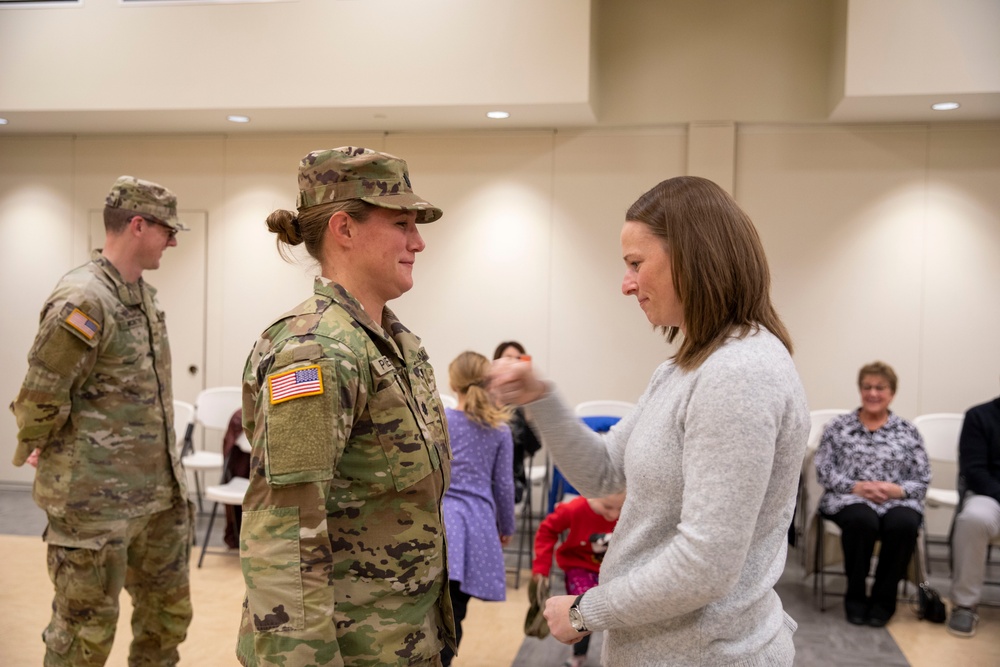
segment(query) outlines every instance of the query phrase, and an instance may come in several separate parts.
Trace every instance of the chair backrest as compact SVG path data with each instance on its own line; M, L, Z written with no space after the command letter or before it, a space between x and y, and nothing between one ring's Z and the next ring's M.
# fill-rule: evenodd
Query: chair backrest
M183 443L188 425L194 421L195 407L190 403L178 400L173 400L174 412L174 427L178 446Z
M580 417L598 416L617 417L622 418L635 407L635 404L623 401L615 400L596 400L582 402L575 406L574 410L576 415Z
M222 451L222 440L229 429L229 420L233 418L233 413L243 408L243 387L213 387L209 389L202 389L195 400L194 409L195 423L202 425L201 442L201 448L211 451ZM213 431L212 435L208 436L208 431ZM209 448L209 442L215 443Z
M442 403L446 408L457 409L458 405L457 399L453 396L449 394L440 394L440 396Z
M807 444L807 450L812 450L818 447L827 424L834 418L850 412L848 409L819 409L810 412L811 420L811 428Z
M924 441L924 446L930 462L932 477L932 487L940 489L956 489L958 473L958 444L964 417L962 413L932 413L916 417L913 422ZM935 524L935 534L940 533L939 526Z
M948 462L958 462L958 442L964 418L962 413L934 413L919 416L914 419L913 423L920 433L924 441L925 449L930 459Z
M234 412L242 407L242 388L235 386L208 388L201 391L196 398L195 411L195 417L198 423L207 428L224 431L227 429Z

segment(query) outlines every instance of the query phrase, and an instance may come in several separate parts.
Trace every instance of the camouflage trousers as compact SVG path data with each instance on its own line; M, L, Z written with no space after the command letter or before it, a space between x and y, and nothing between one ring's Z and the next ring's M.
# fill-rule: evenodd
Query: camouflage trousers
M131 621L134 636L129 653L129 667L175 666L179 659L177 647L185 638L192 616L189 583L189 559L192 540L192 513L189 501L177 499L170 509L150 515L125 520L77 523L50 516L44 539L48 544L48 571L55 588L52 619L42 636L46 646L45 667L97 667L105 664L113 642L119 614L119 600L122 587L130 593L134 609Z

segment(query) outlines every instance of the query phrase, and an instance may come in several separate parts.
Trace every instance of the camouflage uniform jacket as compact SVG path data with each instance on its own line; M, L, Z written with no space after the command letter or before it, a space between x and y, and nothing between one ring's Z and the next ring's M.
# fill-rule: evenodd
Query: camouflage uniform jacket
M129 284L99 251L94 251L90 262L64 275L43 307L39 330L29 355L29 368L18 397L11 406L19 428L13 464L21 466L35 447L41 450L34 486L34 501L49 514L72 522L127 519L169 509L176 494L186 497L186 484L175 443L170 354L163 313L157 309L154 289L142 280Z
M427 354L416 337L386 307L380 328L342 286L317 278L313 296L277 320L264 333L249 356L244 375L244 428L252 444L250 483L243 505L241 556L247 589L237 654L244 666L350 665L355 666L420 665L435 660L445 641L454 643L454 623L447 583L446 549L441 501L449 480L451 455L443 409Z

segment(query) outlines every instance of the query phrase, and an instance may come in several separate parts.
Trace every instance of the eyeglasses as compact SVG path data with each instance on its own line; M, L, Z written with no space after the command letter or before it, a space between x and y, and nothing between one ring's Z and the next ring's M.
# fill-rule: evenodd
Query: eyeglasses
M173 239L177 236L178 230L167 224L154 218L148 217L144 218L147 222L161 227L165 229L170 239Z

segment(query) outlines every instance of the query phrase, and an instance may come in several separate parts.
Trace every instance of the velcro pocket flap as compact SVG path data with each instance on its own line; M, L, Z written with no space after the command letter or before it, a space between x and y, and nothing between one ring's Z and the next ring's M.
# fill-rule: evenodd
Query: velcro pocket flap
M247 590L247 599L251 622L256 632L272 631L276 632L301 630L304 626L304 611L299 532L300 532L298 507L282 507L243 512L240 542L242 568Z

